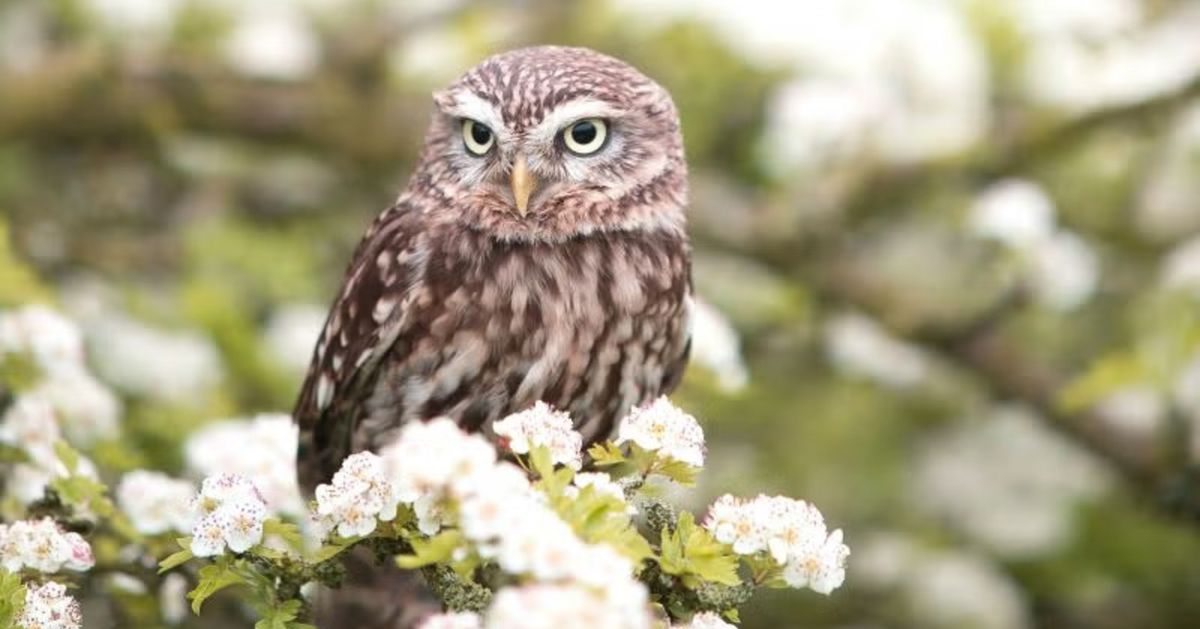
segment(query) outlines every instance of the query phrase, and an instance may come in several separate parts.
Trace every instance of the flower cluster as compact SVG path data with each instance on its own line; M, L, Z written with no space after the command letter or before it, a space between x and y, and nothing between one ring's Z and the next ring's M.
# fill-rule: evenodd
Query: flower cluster
M359 452L347 458L332 479L332 484L321 484L315 492L317 505L316 514L321 530L336 529L338 534L344 537L365 536L374 531L378 521L389 521L395 518L397 510L397 500L392 485L385 478L383 472L383 460L371 452Z
M159 472L144 470L136 470L124 475L115 492L118 505L128 517L138 532L148 535L156 535L171 531L185 532L190 530L193 522L190 500L196 494L194 485L188 481L176 479Z
M703 467L705 456L703 431L695 418L676 407L664 396L649 405L633 409L629 415L620 423L616 444L631 442L646 450L657 452L660 456L696 467Z
M730 545L737 554L750 556L764 553L783 569L782 578L790 586L796 588L807 587L819 593L827 594L844 583L845 563L850 551L843 543L841 529L828 533L822 514L808 503L781 496L759 496L750 500L742 500L730 495L723 495L711 506L704 525L718 541Z
M79 603L68 594L64 585L54 582L47 582L39 586L26 589L24 610L16 620L16 626L21 629L79 629L83 626L82 611Z
M41 306L31 306L20 309L0 312L0 367L13 380L0 385L10 387L18 395L0 419L0 442L22 450L28 460L7 467L3 472L5 492L25 505L40 499L49 483L72 472L95 479L95 468L89 460L81 458L75 470L67 470L56 456L55 445L65 438L78 445L86 446L117 434L120 403L109 390L93 378L85 366L82 335L73 323L49 309Z
M65 531L51 518L18 521L10 525L0 524L0 566L12 573L27 569L49 574L65 569L80 572L89 570L95 563L91 547L78 533Z
M502 446L517 454L528 454L532 448L539 446L545 447L549 450L553 462L579 469L582 463L581 453L582 437L574 428L571 417L565 412L556 411L548 405L539 401L531 408L525 411L513 414L495 423L493 429Z
M307 511L297 483L295 471L295 455L297 439L297 427L288 414L260 414L249 420L231 420L214 423L199 430L186 441L185 450L189 469L201 478L222 473L229 473L245 477L254 484L272 514L303 518Z
M197 496L193 498L191 505L196 522L192 532L193 536L190 551L199 558L224 554L226 547L234 553L244 552L262 541L264 522L268 515L267 506L253 484L243 477L230 474L220 474L205 479Z

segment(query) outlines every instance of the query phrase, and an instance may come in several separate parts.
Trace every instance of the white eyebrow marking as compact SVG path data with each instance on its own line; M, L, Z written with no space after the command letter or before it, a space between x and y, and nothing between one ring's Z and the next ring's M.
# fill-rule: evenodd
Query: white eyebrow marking
M501 113L496 106L468 90L457 90L447 95L450 102L444 107L445 113L461 118L470 119L483 124L490 128L499 138L507 138L510 134L504 123Z
M534 128L529 133L529 139L537 144L547 145L553 141L555 137L566 125L581 120L591 118L611 118L621 112L606 102L588 98L583 98L559 105L546 115L544 119Z

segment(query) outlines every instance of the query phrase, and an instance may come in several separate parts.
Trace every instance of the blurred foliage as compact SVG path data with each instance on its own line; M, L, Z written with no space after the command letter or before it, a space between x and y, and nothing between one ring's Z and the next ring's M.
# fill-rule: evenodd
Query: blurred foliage
M453 2L420 11L373 0L349 1L335 11L311 10L320 63L292 76L262 76L238 67L221 44L245 17L232 2L181 1L165 35L117 28L87 0L0 1L0 39L33 14L39 25L25 61L0 67L0 305L64 299L82 282L109 287L106 306L165 329L199 330L216 344L225 371L218 391L190 404L130 398L123 443L102 444L92 454L104 467L182 469L181 437L211 419L290 408L301 376L274 359L262 334L280 306L329 302L352 248L371 217L395 197L412 165L429 113L429 92L489 52L534 43L583 44L623 58L666 85L680 108L692 175L697 290L738 328L752 381L742 392L723 392L709 372L693 368L677 398L706 423L713 463L693 506L718 493L763 489L812 499L846 535L851 548L873 530L899 531L924 547L987 556L990 551L920 505L913 487L914 463L930 434L983 417L994 402L1017 402L1042 413L1053 430L1071 436L1124 474L1114 490L1072 510L1076 535L1057 551L1033 559L989 558L1017 586L1034 625L1041 627L1191 627L1200 616L1197 522L1164 505L1164 496L1188 470L1187 431L1165 430L1147 439L1105 436L1095 410L1115 391L1143 385L1169 398L1175 374L1200 349L1200 309L1194 295L1163 290L1155 278L1166 252L1192 234L1183 229L1155 235L1139 229L1137 209L1184 105L1198 102L1194 85L1166 97L1078 117L1023 103L1021 72L1030 53L1004 2L966 0L959 3L987 58L993 111L986 138L966 150L913 165L863 159L820 174L781 175L764 148L775 90L805 70L748 59L701 19L641 20L604 2ZM964 232L970 205L981 187L1013 175L1037 181L1055 202L1060 224L1091 242L1104 272L1093 298L1069 314L1029 305L1021 282L1013 256ZM829 598L774 592L741 614L746 627L926 627L902 596L859 582L853 555L846 589ZM918 386L891 386L847 372L830 359L827 323L843 312L863 312L926 355L929 372ZM152 611L134 596L125 612L136 626L151 626ZM1178 3L1149 2L1147 12L1162 15ZM406 48L427 45L424 57Z

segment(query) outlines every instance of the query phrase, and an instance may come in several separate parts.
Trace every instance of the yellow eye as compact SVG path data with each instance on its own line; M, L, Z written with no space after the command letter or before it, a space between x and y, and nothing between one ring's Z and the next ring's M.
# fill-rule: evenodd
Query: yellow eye
M568 150L577 155L590 155L595 153L603 147L607 138L607 124L604 120L596 118L582 120L574 123L563 131L563 141Z
M495 137L490 128L483 124L470 119L464 119L462 123L462 134L465 146L470 153L477 156L482 156L490 149L495 142Z

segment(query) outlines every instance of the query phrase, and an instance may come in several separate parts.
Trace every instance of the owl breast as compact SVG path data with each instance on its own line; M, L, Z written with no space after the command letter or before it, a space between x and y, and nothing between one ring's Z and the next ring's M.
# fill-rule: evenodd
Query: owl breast
M413 303L412 324L395 342L373 386L352 437L352 450L376 448L388 442L405 422L440 416L451 416L465 428L491 434L492 422L541 400L570 412L587 442L604 438L630 408L668 392L678 382L687 354L690 277L689 249L682 235L666 232L620 232L590 235L559 244L499 242L481 233L457 231L432 235L423 280Z

